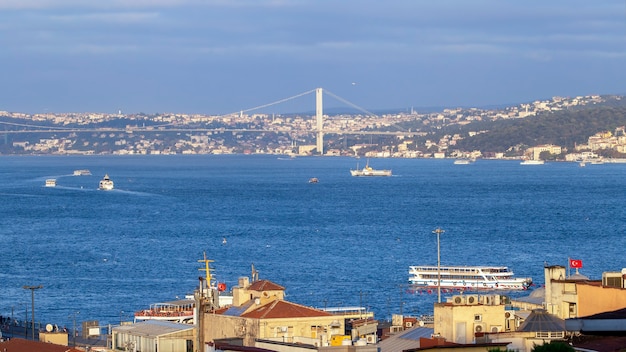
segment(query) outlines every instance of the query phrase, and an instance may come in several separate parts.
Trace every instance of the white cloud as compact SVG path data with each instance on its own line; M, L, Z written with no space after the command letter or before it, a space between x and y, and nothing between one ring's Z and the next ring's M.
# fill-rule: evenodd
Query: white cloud
M53 21L64 22L86 22L93 23L91 22L110 23L138 23L150 21L159 18L159 13L155 12L114 12L112 13L90 13L78 14L56 15L52 15L47 18Z
M177 0L134 0L130 1L120 0L103 0L93 1L71 0L0 0L0 9L25 10L46 10L67 8L78 9L104 9L127 8L165 7L179 6L191 3L193 1Z
M0 9L15 10L47 10L68 8L77 9L127 9L181 7L192 6L215 7L267 7L271 8L282 7L290 7L294 6L294 1L280 0L86 0L0 0Z

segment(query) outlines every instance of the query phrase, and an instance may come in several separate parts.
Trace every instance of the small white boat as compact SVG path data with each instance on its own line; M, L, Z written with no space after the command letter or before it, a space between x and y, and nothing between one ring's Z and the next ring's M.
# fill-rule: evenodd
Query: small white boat
M524 161L520 162L520 165L543 165L545 162L542 160L537 160L529 159L527 160L522 160Z
M56 187L56 179L47 179L45 182L45 187Z
M91 175L91 172L87 169L77 169L79 170L74 170L73 175L76 176L87 176Z
M364 168L362 169L358 169L358 165L356 170L350 170L351 175L354 176L392 176L392 170L386 169L382 169L378 170L373 168L369 166L369 159L368 162Z
M456 159L454 162L455 165L467 165L472 163L475 161L472 159Z
M308 182L311 183L317 183L319 182L318 178L312 177L314 178L310 178Z
M113 190L114 186L114 185L113 181L109 178L108 174L105 174L104 178L99 182L99 189L102 190Z

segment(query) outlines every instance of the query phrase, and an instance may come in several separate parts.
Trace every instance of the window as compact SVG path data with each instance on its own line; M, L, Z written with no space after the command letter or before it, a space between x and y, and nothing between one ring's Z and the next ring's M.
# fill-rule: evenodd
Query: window
M576 317L577 315L576 308L576 304L574 303L569 303L569 317L572 318Z
M562 332L536 332L535 335L536 338L557 338L559 339L565 337L564 332L560 331Z
M620 277L605 277L605 282L604 286L611 287L621 288L622 286L622 280L624 280Z
M482 315L478 314L474 315L474 321L482 321Z
M186 340L186 352L193 352L193 341L191 340Z

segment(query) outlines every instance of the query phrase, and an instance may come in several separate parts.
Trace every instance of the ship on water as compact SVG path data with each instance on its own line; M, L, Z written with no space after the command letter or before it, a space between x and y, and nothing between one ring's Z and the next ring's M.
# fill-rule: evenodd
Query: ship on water
M206 258L206 253L204 253L204 258L197 261L205 264L205 267L198 269L205 272L205 276L200 278L199 289L195 295L186 295L184 299L180 299L152 304L149 308L134 312L134 322L150 320L156 320L190 324L195 324L196 310L198 299L202 299L212 303L212 309L216 309L225 306L232 305L233 299L232 294L226 294L227 287L225 283L215 281L211 273L213 269L208 264L213 261Z
M86 169L76 169L78 170L74 170L73 173L74 176L87 176L91 175L91 174L90 170Z
M354 176L358 177L365 176L392 176L392 170L388 169L375 169L370 166L369 165L369 159L368 161L363 169L359 169L357 164L357 169L351 170L350 171L351 175Z
M114 186L114 182L109 178L108 174L105 174L105 175L101 181L99 183L99 189L102 190L113 190Z
M516 278L511 270L505 266L409 266L409 282L416 287L453 289L462 290L527 290L532 283L532 278Z

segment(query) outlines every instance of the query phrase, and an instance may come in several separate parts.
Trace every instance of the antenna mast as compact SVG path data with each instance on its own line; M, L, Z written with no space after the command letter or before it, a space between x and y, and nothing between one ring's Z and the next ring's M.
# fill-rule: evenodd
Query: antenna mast
M203 263L204 263L206 267L197 269L204 272L205 270L205 278L207 287L212 287L212 278L211 271L214 269L210 268L209 262L210 263L214 262L214 260L208 260L206 256L206 252L203 252L204 257L200 260L197 261Z

